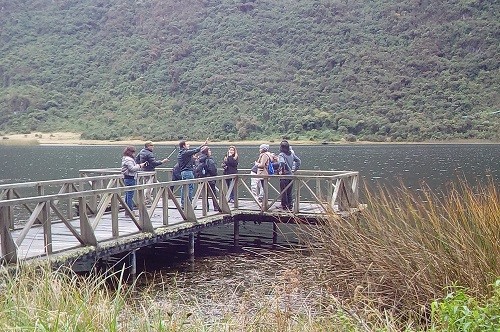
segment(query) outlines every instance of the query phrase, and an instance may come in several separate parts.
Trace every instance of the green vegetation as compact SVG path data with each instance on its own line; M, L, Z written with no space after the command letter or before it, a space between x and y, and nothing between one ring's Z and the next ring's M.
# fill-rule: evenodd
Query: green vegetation
M359 217L341 219L332 213L324 225L304 226L299 233L309 250L307 256L297 251L301 263L295 267L286 265L277 277L241 285L237 282L222 280L220 285L207 290L204 299L186 293L174 278L167 279L163 276L146 277L145 286L122 283L122 274L79 276L63 268L56 270L22 267L16 274L2 279L0 295L0 330L58 331L349 331L434 331L498 331L500 324L500 280L499 249L500 199L494 183L474 189L464 183L460 188L452 188L441 199L424 190L423 196L417 196L405 189L390 193L384 190L372 194L369 208ZM228 286L236 303L229 303L220 290L227 291ZM308 285L319 287L319 291L309 291ZM209 301L202 306L199 301ZM215 315L206 308L213 308Z
M115 139L137 137L159 140L174 140L180 137L240 140L268 137L315 140L339 140L406 141L464 139L500 139L499 97L500 10L498 2L469 0L427 1L402 0L397 2L384 0L364 2L347 1L227 0L182 1L166 0L105 0L14 1L0 0L0 130L5 132L60 131L81 132L84 139Z
M470 324L470 320L481 317L486 324L490 323L499 329L498 314L499 303L498 292L500 245L500 198L495 184L491 183L474 188L466 183L451 187L446 193L435 194L428 188L417 194L402 186L398 189L381 189L368 195L369 206L361 215L347 220L331 217L324 228L309 228L304 239L314 250L312 258L322 273L321 279L342 296L352 300L346 302L362 311L375 308L374 316L384 312L401 324L400 330L409 325L426 326L431 322L430 311L432 299L445 299L432 305L434 322L440 331L449 325ZM456 285L467 289L471 297L481 300L491 297L491 303L484 309L470 301L468 308L460 308L461 312L456 312L460 302L466 302L469 298L452 289L452 295L446 295L447 288ZM492 297L492 285L496 286Z
M494 286L492 297L486 300L484 304L478 303L478 301L468 295L462 287L452 287L450 293L448 293L444 299L440 301L434 301L432 304L432 316L433 326L432 331L441 331L445 330L451 332L469 331L476 332L496 332L500 327L500 280L497 280Z

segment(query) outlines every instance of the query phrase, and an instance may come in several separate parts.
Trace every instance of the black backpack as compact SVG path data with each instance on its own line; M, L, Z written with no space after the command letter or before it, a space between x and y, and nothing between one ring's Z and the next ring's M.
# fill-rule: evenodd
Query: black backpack
M136 155L135 160L136 164L140 164L141 162L141 154L142 150Z
M206 159L202 162L200 162L199 158L195 160L194 174L195 178L198 178L205 177L206 173L207 173L206 166Z

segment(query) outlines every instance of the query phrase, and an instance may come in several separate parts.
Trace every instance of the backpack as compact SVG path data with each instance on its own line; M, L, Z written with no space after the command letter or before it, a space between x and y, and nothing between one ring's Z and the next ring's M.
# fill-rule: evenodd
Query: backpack
M275 172L272 160L270 159L269 160L268 165L267 167L269 176L270 175L274 175Z
M142 150L136 155L135 160L136 164L140 164L141 162L141 154Z
M206 167L206 159L202 162L200 162L199 158L195 160L194 174L195 178L199 178L204 177L207 172Z

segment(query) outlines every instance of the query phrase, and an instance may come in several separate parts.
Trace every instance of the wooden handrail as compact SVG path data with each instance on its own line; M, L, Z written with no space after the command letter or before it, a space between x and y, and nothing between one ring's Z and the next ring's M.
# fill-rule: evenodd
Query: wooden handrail
M154 233L158 227L154 227L151 219L156 209L161 209L162 226L169 226L169 202L173 205L185 223L197 222L208 217L207 197L213 196L213 204L219 214L231 215L235 211L247 210L240 204L245 197L253 203L250 209L270 214L274 205L280 200L282 193L276 183L281 179L291 179L295 192L295 201L293 213L301 213L301 207L306 204L315 204L319 209L317 213L324 213L328 211L346 211L359 206L359 173L351 171L306 171L298 171L293 175L253 175L249 173L174 181L140 183L134 186L125 186L121 178L121 174L116 174L60 180L31 182L24 185L41 187L48 184L73 185L90 181L109 181L106 187L96 187L86 190L69 190L63 188L57 193L45 194L43 190L30 197L9 196L0 201L1 256L5 260L12 262L18 259L17 251L26 239L32 228L42 226L45 242L45 254L52 254L55 250L52 245L52 229L56 223L64 223L80 246L96 246L102 241L119 238L122 226L118 221L118 211L122 209L129 213L138 233ZM247 183L250 178L258 178L263 182L264 198L263 203L251 194L251 189ZM98 240L95 232L108 213L111 213L111 227L109 238ZM181 207L180 198L175 194L181 186L186 194L191 183L198 186L192 205L186 198L185 205ZM135 191L139 213L138 218L133 215L124 201L123 196L126 191ZM28 213L25 224L14 221L13 207L25 207ZM63 209L72 210L74 206L70 203L63 207L57 205L58 201L77 202L78 214L75 219L73 214ZM144 191L152 188L156 193L150 206L144 201ZM21 188L23 184L0 185L7 191ZM228 199L232 188L235 193L234 209L230 207ZM215 181L217 187L221 192L217 195L213 193L209 181ZM201 199L201 214L195 212L196 204ZM228 188L225 180L233 180ZM78 228L73 223L74 219L79 222ZM154 172L148 172L147 176L154 176ZM14 228L15 224L23 227Z

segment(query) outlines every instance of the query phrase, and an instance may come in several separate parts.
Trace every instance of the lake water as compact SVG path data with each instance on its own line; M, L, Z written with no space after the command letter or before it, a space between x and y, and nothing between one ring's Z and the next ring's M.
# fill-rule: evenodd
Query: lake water
M200 299L208 296L202 290L212 289L215 281L225 295L220 297L220 304L209 298L198 303L212 314L215 307L234 302L237 308L238 298L231 285L246 285L253 282L269 281L271 288L275 276L290 268L301 264L295 255L287 253L286 248L297 244L292 235L294 226L282 225L279 239L280 249L272 248L272 225L266 224L255 225L252 221L241 224L240 237L241 249L235 251L232 245L232 225L222 226L215 231L201 234L194 262L187 259L187 240L183 238L156 246L153 250L138 252L139 270L158 271L168 280L176 279L173 292L183 292L185 296ZM463 177L473 184L492 180L496 183L500 183L500 144L418 144L398 145L385 144L381 145L346 145L294 146L295 153L302 159L302 169L341 170L359 171L365 185L386 184L396 185L401 180L407 187L418 189L423 180L433 189L443 189L446 184ZM79 177L79 169L120 167L122 146L44 146L20 147L0 146L0 163L2 170L0 184L6 183ZM240 157L240 168L250 168L258 153L258 146L239 146L238 150ZM155 153L158 159L166 157L175 146L155 146ZM226 151L226 147L213 146L212 151L218 165ZM279 147L275 143L270 150L277 152ZM164 167L171 167L176 161L171 161ZM262 259L272 256L270 260Z
M496 183L500 180L500 144L413 144L397 145L385 144L375 145L340 145L294 146L294 151L302 159L302 169L341 170L358 170L362 179L368 184L394 184L401 180L409 187L417 187L423 180L433 188L437 188L462 176L472 182L482 181L491 176ZM43 146L13 147L0 145L0 164L2 171L0 184L7 183L78 177L80 169L116 167L120 167L122 146ZM240 168L250 168L258 153L258 146L239 146ZM226 151L225 146L212 146L213 157L219 165ZM175 146L164 146L158 145L154 151L158 159L166 157ZM278 152L278 144L271 145L271 151ZM174 160L164 166L171 167L176 161Z

